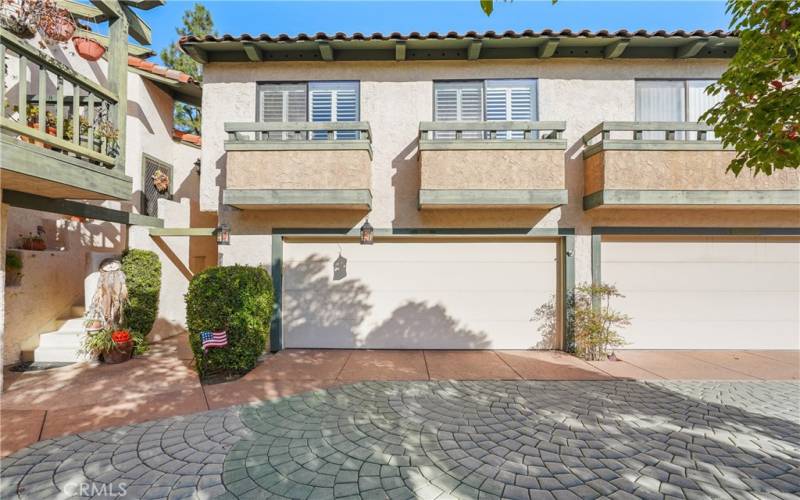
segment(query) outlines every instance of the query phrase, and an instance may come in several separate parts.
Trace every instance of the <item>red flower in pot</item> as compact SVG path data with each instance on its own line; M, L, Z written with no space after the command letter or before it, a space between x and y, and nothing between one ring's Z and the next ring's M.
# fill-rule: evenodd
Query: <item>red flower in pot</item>
M106 49L99 43L90 39L82 37L73 37L73 43L78 54L83 58L89 61L97 61L102 57Z
M128 330L118 330L111 333L111 338L114 344L114 348L111 349L103 354L103 359L105 363L111 364L120 363L126 361L131 357L133 349L133 340Z

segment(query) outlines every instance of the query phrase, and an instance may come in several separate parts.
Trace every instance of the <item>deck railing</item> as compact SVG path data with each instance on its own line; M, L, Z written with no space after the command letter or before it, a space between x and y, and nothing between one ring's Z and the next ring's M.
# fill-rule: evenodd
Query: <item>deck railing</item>
M435 121L433 122L421 122L419 128L419 140L421 149L541 149L562 148L567 145L561 136L567 125L562 121Z
M353 122L277 122L225 123L225 130L228 134L229 141L242 142L270 142L293 141L334 141L357 140L369 141L371 137L369 122L355 121Z
M0 78L3 82L2 99L4 107L0 121L0 126L4 133L16 134L30 142L42 144L51 149L110 168L123 164L116 161L116 147L124 138L109 138L107 134L96 134L97 130L102 128L111 133L116 129L111 124L118 98L114 93L77 72L4 29L0 29L0 60L7 64L0 64ZM36 114L28 114L29 106Z

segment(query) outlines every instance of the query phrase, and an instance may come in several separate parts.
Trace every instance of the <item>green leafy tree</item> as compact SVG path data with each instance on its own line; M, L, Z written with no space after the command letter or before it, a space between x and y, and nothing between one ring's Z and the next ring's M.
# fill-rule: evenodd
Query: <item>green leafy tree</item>
M718 82L710 86L708 90L713 95L724 94L724 99L700 118L714 126L715 133L725 145L734 146L737 155L728 168L738 175L744 167L756 173L770 174L776 169L800 167L800 87L797 82L800 71L800 0L728 0L728 12L732 15L731 28L738 31L741 38L740 48Z
M494 9L494 0L480 0L480 4L481 8L486 15L489 16L491 15ZM551 4L556 4L559 0L551 0ZM502 0L505 1L511 1L509 0Z
M181 37L191 35L200 37L208 35L217 35L210 12L200 3L195 3L192 8L185 11L182 18L182 25L176 28L176 33ZM161 51L160 57L167 67L180 71L190 76L197 82L202 82L202 67L190 57L181 51L176 43L173 43ZM201 108L183 103L175 103L175 125L179 130L195 134L200 134L201 118Z

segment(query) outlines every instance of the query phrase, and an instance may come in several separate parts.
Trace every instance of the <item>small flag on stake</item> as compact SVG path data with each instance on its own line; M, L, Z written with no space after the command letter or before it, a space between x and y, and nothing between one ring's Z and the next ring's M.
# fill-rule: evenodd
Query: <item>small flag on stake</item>
M204 331L200 333L201 338L201 342L204 352L207 352L209 348L219 348L227 346L228 342L226 331Z

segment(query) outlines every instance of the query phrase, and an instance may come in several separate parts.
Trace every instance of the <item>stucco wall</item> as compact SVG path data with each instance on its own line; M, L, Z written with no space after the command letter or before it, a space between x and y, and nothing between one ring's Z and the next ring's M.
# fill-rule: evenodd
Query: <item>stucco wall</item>
M733 151L602 151L585 159L585 182L584 193L589 194L602 189L683 190L781 190L800 189L800 171L793 169L785 169L774 172L771 176L761 175L754 176L745 170L738 176L726 172L726 168L735 155Z
M232 151L227 154L227 189L369 189L371 184L371 163L368 151L332 150L334 151Z
M268 63L215 63L204 66L203 174L201 181L201 210L214 211L220 208L221 190L225 188L226 157L223 144L227 136L222 125L227 121L253 121L255 117L256 81L357 80L361 81L361 119L370 122L373 138L372 187L373 209L368 218L374 227L574 227L576 231L576 280L591 280L590 233L593 225L798 226L793 213L769 211L702 210L698 213L681 210L638 210L610 213L595 213L582 211L583 183L582 135L601 121L631 121L635 119L635 78L717 78L726 67L726 60L619 60L555 59L551 60L402 62ZM567 121L564 136L568 143L562 166L569 195L569 204L549 211L535 210L418 210L418 191L421 184L417 143L419 122L433 119L433 80L451 79L518 78L538 78L539 120ZM358 227L364 216L343 211L284 211L258 212L230 210L222 207L221 218L232 226L232 245L221 248L223 263L269 264L271 257L270 228L274 227Z
M461 150L428 151L420 151L421 189L565 189L564 150Z

